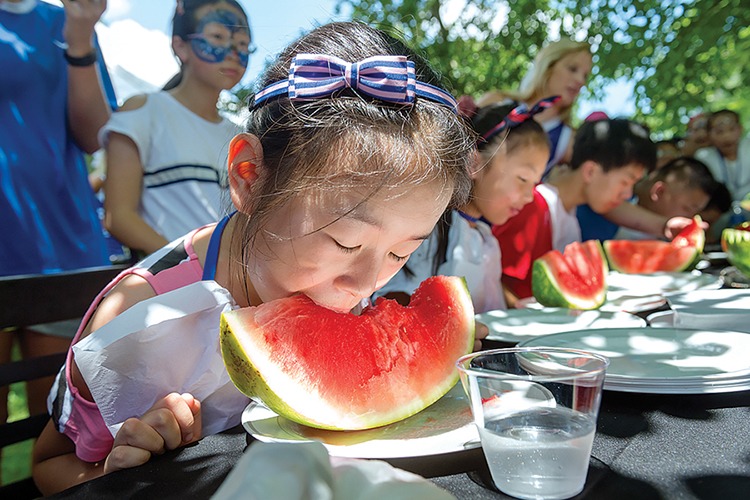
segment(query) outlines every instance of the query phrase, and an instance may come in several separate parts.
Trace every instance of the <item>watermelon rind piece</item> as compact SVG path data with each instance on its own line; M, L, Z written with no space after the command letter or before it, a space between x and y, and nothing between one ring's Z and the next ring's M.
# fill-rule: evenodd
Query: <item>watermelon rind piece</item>
M664 241L654 240L606 240L603 245L610 268L615 271L625 274L650 274L656 272L686 272L695 267L700 260L702 255L698 248L691 246L676 247Z
M727 260L746 276L750 277L750 231L739 229L728 228L723 230L721 238L722 242L722 248L727 252Z
M438 276L429 278L414 292L410 305L405 308L393 300L379 299L375 306L366 308L360 316L337 312L315 304L303 294L228 312L222 314L220 342L226 368L235 386L249 397L259 399L278 414L303 425L330 430L356 430L377 427L404 419L422 410L442 397L459 380L454 361L472 350L474 342L474 310L465 280L457 277Z
M605 255L599 240L589 240L584 243L586 251L582 252L586 255L585 262L572 263L567 262L573 269L574 275L577 268L589 268L593 273L595 279L588 278L577 283L564 284L555 270L555 266L566 265L565 258L570 249L580 247L580 243L576 242L568 246L562 254L557 250L553 250L534 261L532 268L532 292L537 301L544 306L587 310L599 308L605 302L607 289L606 277L609 271Z

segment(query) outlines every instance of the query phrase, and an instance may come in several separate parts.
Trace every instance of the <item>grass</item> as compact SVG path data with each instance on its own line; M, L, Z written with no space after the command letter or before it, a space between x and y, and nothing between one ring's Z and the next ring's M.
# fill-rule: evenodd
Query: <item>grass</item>
M31 455L34 439L24 441L7 446L2 449L2 457L0 461L0 476L3 485L31 476ZM26 400L25 382L10 385L8 403L9 423L29 416ZM20 351L16 341L13 348L12 360L20 359Z

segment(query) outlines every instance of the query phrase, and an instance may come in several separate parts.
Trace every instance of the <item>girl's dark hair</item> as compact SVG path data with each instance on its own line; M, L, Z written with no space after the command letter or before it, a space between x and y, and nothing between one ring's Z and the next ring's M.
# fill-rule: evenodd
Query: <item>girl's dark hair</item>
M584 122L576 134L574 141L572 158L570 164L570 169L577 169L585 162L590 160L599 164L605 173L634 163L645 167L648 172L653 171L656 165L657 146L649 137L648 130L643 126L635 122L622 118L616 118Z
M505 129L487 141L479 140L478 149L480 153L494 154L500 144L505 144L507 153L510 153L521 147L532 145L538 145L550 149L550 142L547 134L539 123L532 119L528 119L515 127ZM519 104L514 102L510 103L498 103L479 108L472 118L472 127L476 134L481 137L500 123Z
M179 2L172 20L172 35L187 41L187 36L195 33L198 26L199 19L196 17L197 10L204 6L224 3L233 7L242 13L247 24L248 19L244 9L236 0L183 0ZM177 86L182 81L182 69L163 86L162 90L169 90Z
M234 234L244 235L243 249L249 247L269 218L301 193L321 198L340 194L347 189L365 193L361 203L384 187L440 182L453 194L452 201L457 207L466 201L470 187L469 169L473 140L471 132L454 110L428 99L417 97L413 105L401 105L359 95L348 88L326 98L292 102L286 94L251 107L247 131L259 138L263 149L263 172L253 186L251 196L244 200L238 219L245 226ZM352 62L376 55L403 55L415 63L417 80L440 87L439 77L426 63L402 42L384 32L356 22L338 22L318 27L294 42L283 51L260 79L259 88L287 79L292 58L299 53L327 54Z

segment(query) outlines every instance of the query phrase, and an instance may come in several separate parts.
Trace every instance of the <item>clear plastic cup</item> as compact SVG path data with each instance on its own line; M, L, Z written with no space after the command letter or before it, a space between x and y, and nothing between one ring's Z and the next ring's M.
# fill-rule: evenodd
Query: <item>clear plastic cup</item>
M469 397L472 411L493 481L501 492L521 499L550 500L571 498L582 491L585 484L606 368L610 362L605 356L572 349L539 348L507 348L474 353L460 358L457 363L463 387Z

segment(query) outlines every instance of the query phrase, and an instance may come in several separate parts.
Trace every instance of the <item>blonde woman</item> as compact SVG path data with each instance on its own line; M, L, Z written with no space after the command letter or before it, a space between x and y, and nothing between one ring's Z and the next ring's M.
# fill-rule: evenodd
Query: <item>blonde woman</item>
M479 107L509 99L526 104L530 107L547 97L558 95L562 98L554 105L535 116L535 120L540 123L548 135L552 146L550 157L544 175L546 176L554 165L567 162L572 152L572 142L573 130L569 123L572 108L582 88L586 83L592 67L592 57L589 44L585 42L578 42L568 39L562 39L547 45L539 51L532 66L523 79L518 91L493 91L483 95L477 103Z

